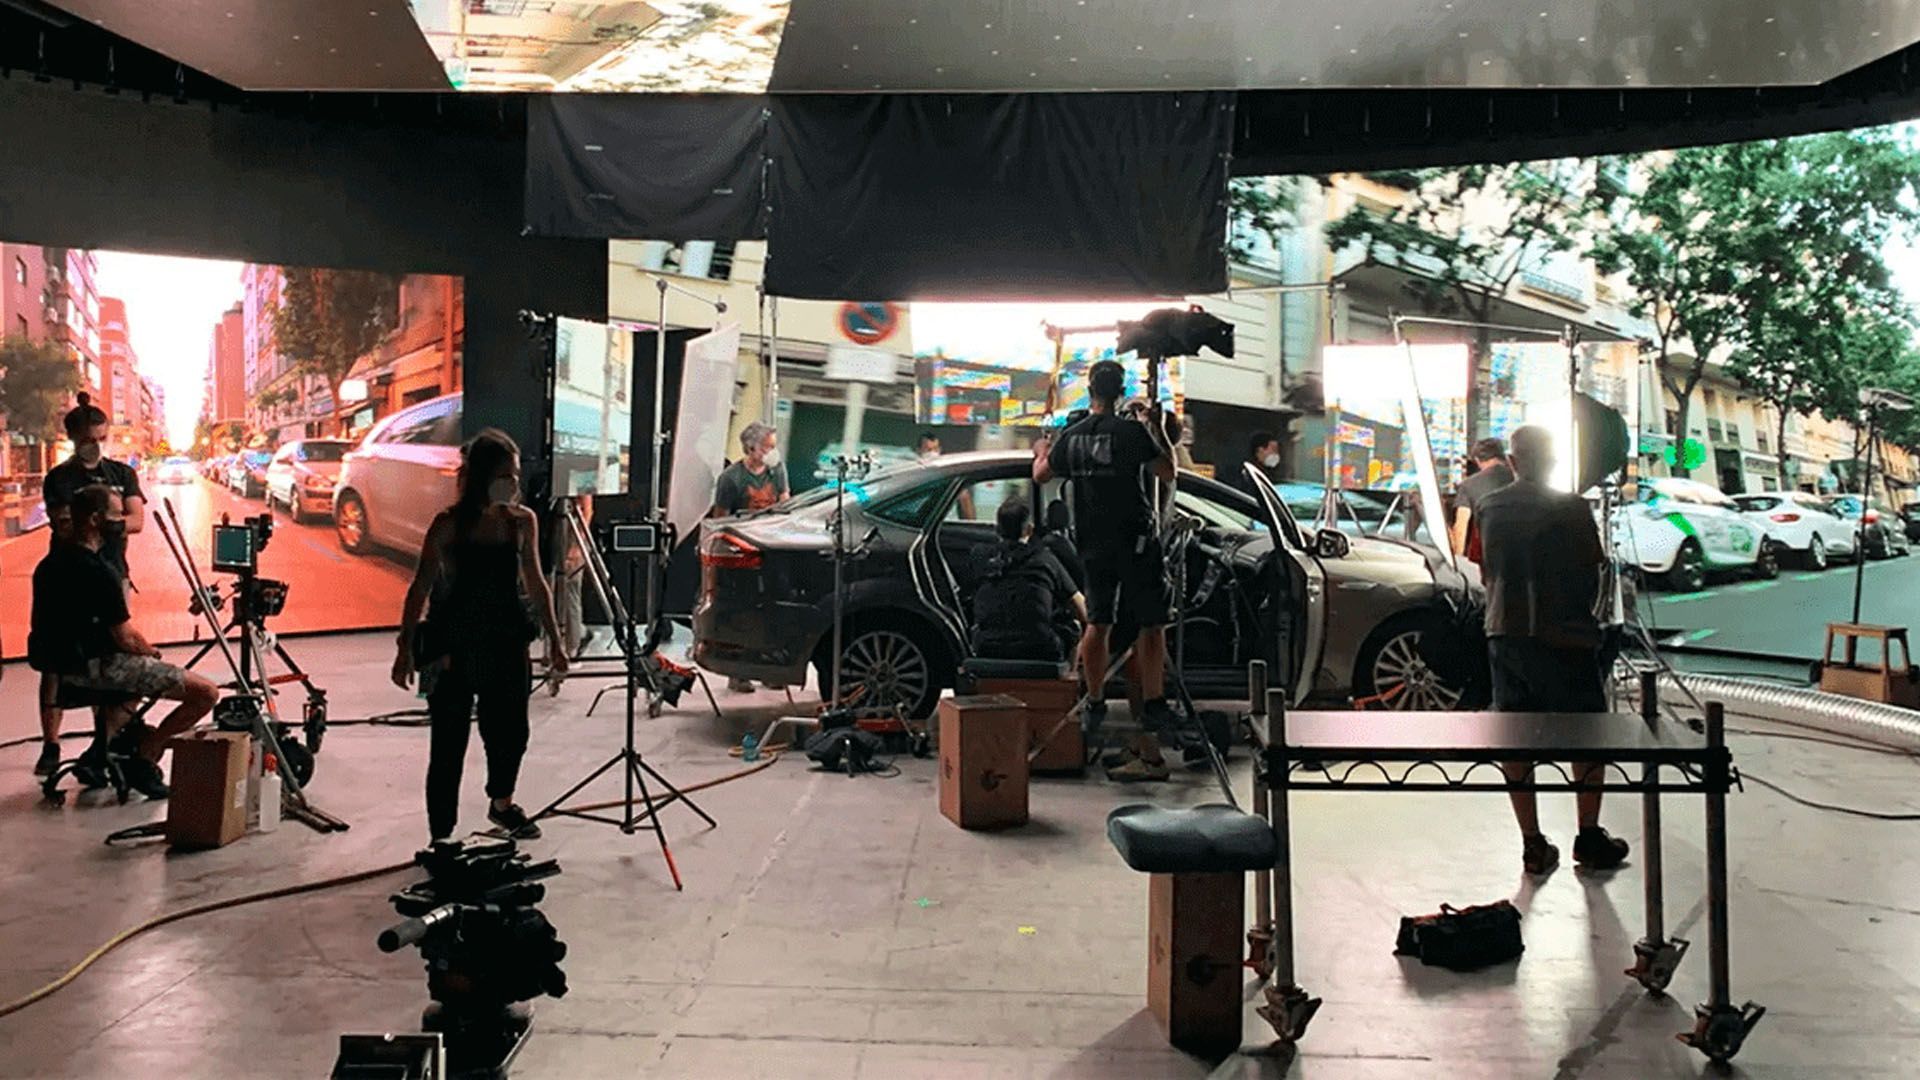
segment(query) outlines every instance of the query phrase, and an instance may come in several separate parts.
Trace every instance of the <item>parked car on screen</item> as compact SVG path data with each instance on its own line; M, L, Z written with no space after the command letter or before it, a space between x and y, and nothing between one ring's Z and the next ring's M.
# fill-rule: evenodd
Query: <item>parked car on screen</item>
M162 484L181 484L191 482L194 476L195 464L191 459L184 456L171 456L164 459L159 466L156 473L156 481Z
M358 555L382 547L412 555L418 552L433 518L454 501L462 422L462 394L454 393L409 406L377 422L354 449L344 453L332 502L336 534L344 550Z
M265 470L272 456L271 452L264 450L246 450L234 456L227 468L226 485L237 494L249 498L262 496L265 489Z
M1443 677L1429 662L1421 638L1447 629L1452 604L1470 607L1468 581L1432 549L1385 538L1303 530L1275 492L1261 500L1194 474L1180 473L1168 551L1186 575L1182 618L1187 686L1196 697L1245 695L1248 661L1262 658L1298 702L1375 698L1391 708L1441 710L1474 706L1479 688ZM879 471L846 492L846 532L853 544L871 536L868 556L846 567L842 686L869 704L898 704L917 716L929 712L963 656L976 571L970 549L993 539L997 508L1009 499L1029 500L1036 520L1061 492L1060 482L1034 486L1028 452L956 453ZM828 485L766 510L703 522L698 540L701 586L693 609L694 661L718 674L790 686L801 685L812 666L824 686L832 660L833 571L829 558L834 492Z
M1733 500L1742 513L1786 554L1791 556L1801 565L1814 570L1825 569L1833 558L1850 559L1856 554L1854 525L1834 514L1826 499L1804 492L1774 492L1732 496Z
M1828 502L1834 513L1846 521L1850 528L1858 528L1860 548L1866 558L1882 559L1910 554L1911 547L1904 524L1884 505L1876 501L1870 503L1859 494L1845 494L1830 497Z
M1643 502L1615 511L1610 529L1616 554L1623 564L1661 578L1667 586L1682 592L1703 588L1710 573L1736 571L1764 579L1778 575L1778 553L1767 532L1746 517L1732 499L1705 483L1681 478L1662 478L1642 483Z
M1910 542L1920 542L1920 501L1915 501L1907 504L1901 508L1900 515L1907 538Z
M265 498L269 508L284 506L297 524L311 516L328 516L332 513L333 496L342 461L352 444L344 439L307 439L284 444L274 454L265 472Z

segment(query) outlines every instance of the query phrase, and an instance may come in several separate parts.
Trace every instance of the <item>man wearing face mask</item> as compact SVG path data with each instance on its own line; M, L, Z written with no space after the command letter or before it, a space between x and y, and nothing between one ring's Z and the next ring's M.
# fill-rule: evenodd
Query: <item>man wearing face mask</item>
M1261 476L1270 480L1274 469L1278 468L1281 461L1279 440L1269 431L1256 431L1249 438L1249 447L1246 461L1254 466ZM1244 467L1235 467L1225 480L1231 486L1258 501L1260 497Z
M777 434L769 424L755 422L747 425L739 435L744 457L724 470L716 481L713 507L709 517L723 517L768 508L787 498L789 494L787 477L777 446Z
M126 584L130 579L126 555L128 534L143 531L145 500L136 471L124 463L104 458L104 444L109 432L109 417L84 392L77 395L77 406L64 416L64 430L74 446L73 456L49 470L43 481L43 499L49 518L53 545L71 541L71 506L80 490L101 485L109 491L117 512L102 540L99 556ZM39 698L43 746L35 767L36 775L50 774L59 762L58 739L62 723L62 712L54 705L55 679L43 675Z

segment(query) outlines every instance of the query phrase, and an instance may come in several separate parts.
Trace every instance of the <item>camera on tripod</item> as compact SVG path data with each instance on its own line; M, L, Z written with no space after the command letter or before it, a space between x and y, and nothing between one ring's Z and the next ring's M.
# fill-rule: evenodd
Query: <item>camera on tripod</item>
M532 1011L522 1003L544 995L560 998L568 992L566 977L558 965L567 952L555 929L535 906L546 896L542 880L561 873L556 860L532 861L511 839L476 836L462 842L439 842L415 856L429 878L409 885L390 898L405 920L379 934L378 948L390 953L415 944L426 963L430 1004L423 1016L421 1030L443 1036L450 1074L502 1075L530 1029ZM356 1075L342 1072L345 1061L336 1063L334 1076Z

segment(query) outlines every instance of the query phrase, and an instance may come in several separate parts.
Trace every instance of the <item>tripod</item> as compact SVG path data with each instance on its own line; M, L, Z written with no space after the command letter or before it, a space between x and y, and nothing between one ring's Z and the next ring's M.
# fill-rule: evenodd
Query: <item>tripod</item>
M679 800L712 828L718 823L685 793L648 764L635 745L636 702L644 682L651 701L657 700L658 688L643 659L650 654L660 633L656 612L644 642L617 590L612 587L605 564L591 538L577 505L569 500L564 505L565 521L581 544L588 576L597 594L608 606L625 661L624 684L625 691L624 744L622 749L539 811L532 820L561 815L617 826L624 835L644 829L655 833L676 891L684 888L659 816L660 810ZM567 807L563 805L603 775L619 767L625 783L621 817L613 817ZM630 595L638 595L638 559L629 561L628 586ZM656 803L648 781L666 792Z

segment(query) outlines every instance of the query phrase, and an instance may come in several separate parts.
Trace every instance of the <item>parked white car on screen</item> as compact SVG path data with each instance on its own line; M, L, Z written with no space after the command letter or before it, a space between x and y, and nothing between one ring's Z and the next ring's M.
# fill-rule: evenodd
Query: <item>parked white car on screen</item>
M1766 579L1778 573L1777 549L1769 535L1743 514L1730 497L1705 484L1687 479L1665 478L1641 483L1643 498L1639 504L1616 511L1610 529L1616 555L1627 567L1636 567L1680 592L1702 589L1710 572L1741 571Z
M1834 514L1826 499L1800 492L1772 492L1734 496L1733 500L1745 516L1771 540L1804 567L1815 570L1825 569L1833 559L1849 559L1855 555L1855 524Z

